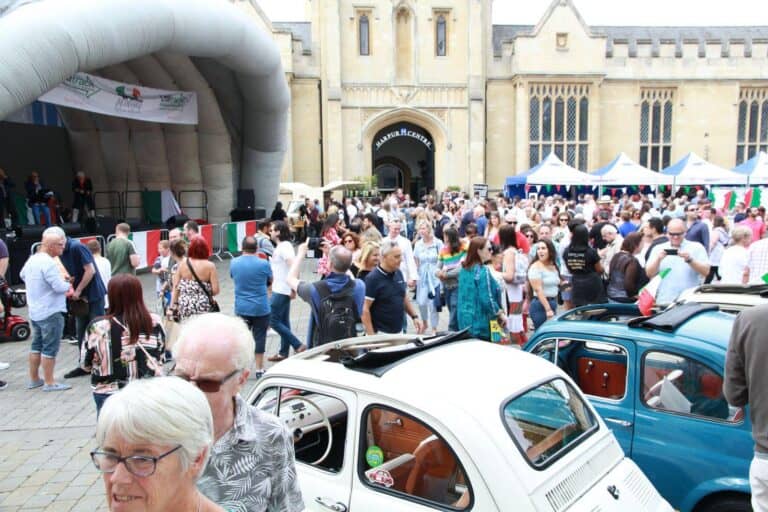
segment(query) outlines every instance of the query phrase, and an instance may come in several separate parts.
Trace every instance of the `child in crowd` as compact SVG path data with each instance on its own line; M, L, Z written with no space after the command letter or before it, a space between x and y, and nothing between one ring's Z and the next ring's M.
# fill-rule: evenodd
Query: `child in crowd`
M101 254L101 243L97 240L90 240L86 245L92 254L100 277L101 277L105 290L108 288L108 283L111 278L112 272L111 262ZM105 310L107 310L109 305L107 296L105 293Z
M168 276L170 261L170 242L167 240L161 240L158 245L158 255L153 264L151 271L156 277L156 293L161 307L160 311L164 311L170 303L171 291Z

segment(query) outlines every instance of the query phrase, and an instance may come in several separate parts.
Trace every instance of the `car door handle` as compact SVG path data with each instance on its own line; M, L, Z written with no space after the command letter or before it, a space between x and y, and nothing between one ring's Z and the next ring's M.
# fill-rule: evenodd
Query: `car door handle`
M628 421L615 418L605 417L604 418L604 422L615 424L624 427L630 427L634 424L633 423Z
M316 497L315 502L325 508L334 512L347 512L347 506L339 502L333 502L330 498L320 497Z

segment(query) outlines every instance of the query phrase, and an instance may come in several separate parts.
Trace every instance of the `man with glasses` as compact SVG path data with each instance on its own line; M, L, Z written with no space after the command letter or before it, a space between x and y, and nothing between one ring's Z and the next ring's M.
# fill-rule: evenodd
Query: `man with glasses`
M692 287L700 285L703 280L709 273L710 267L706 250L699 242L691 241L685 238L686 231L684 222L680 219L671 219L667 226L667 233L669 241L658 245L653 249L646 264L646 272L649 278L653 278L662 270L669 269L669 273L661 281L656 298L656 304L671 304L681 292Z
M208 463L198 483L198 487L206 496L226 509L231 510L298 512L304 508L296 473L292 435L277 418L246 403L238 393L247 381L254 358L254 341L250 331L242 320L219 313L209 313L192 317L183 327L173 351L176 364L173 370L175 375L194 384L204 393L212 411L215 440Z

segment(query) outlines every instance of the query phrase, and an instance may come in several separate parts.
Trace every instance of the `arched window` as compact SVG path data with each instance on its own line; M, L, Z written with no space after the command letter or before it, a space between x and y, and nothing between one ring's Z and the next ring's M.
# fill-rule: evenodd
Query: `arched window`
M671 140L673 97L673 91L668 89L643 90L641 94L640 131L640 165L658 171L670 165L671 151Z
M768 89L746 88L741 90L738 114L736 165L740 164L751 158L760 151L768 151Z
M362 14L359 18L359 54L362 56L366 56L370 55L370 49L369 42L370 38L369 29L369 20L367 14Z
M441 14L437 16L436 25L436 56L447 56L447 27L446 22L445 15Z
M529 135L529 166L534 167L549 154L553 152L568 165L586 171L588 167L588 116L589 106L588 102L589 86L580 84L535 84L530 86L529 115L530 124Z

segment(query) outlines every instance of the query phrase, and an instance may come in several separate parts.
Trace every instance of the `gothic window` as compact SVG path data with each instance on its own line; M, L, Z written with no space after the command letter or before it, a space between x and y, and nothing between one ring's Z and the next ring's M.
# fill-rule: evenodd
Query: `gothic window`
M588 167L588 144L589 86L581 84L531 84L529 92L529 118L530 122L529 135L529 164L532 168L552 152L567 164L585 172Z
M738 165L751 158L760 151L768 151L768 89L746 88L740 91L740 98L738 112L736 163Z
M657 171L670 166L673 99L673 89L648 89L641 92L640 135L640 153L639 164L648 168Z
M438 14L436 21L436 56L447 56L447 31L446 18L444 14Z
M366 56L370 55L370 48L369 19L366 14L362 14L359 18L359 54L362 56Z

